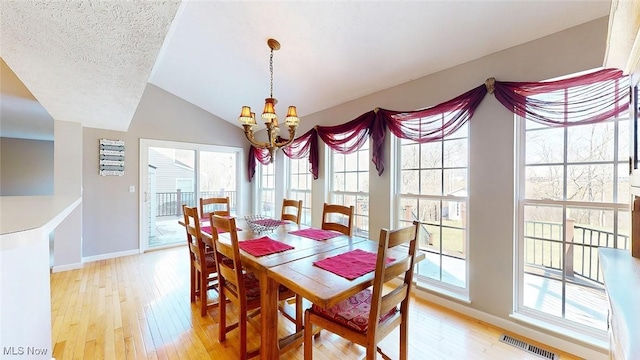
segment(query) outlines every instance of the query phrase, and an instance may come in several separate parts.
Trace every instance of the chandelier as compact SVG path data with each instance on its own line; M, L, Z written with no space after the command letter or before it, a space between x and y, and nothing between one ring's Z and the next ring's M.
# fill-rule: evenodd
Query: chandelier
M254 130L257 126L254 112L252 112L250 106L243 106L240 115L238 119L242 124L246 138L254 147L268 150L270 154L270 161L274 162L275 153L278 148L286 147L294 140L295 134L300 121L297 115L296 106L289 106L285 120L285 124L288 128L289 135L289 139L283 139L279 136L280 130L278 124L278 119L275 110L275 106L278 100L273 97L273 52L280 49L280 43L274 39L268 39L267 43L270 49L270 72L271 76L270 81L270 97L265 99L265 103L262 115L262 118L265 122L268 140L264 142L257 141L254 136Z

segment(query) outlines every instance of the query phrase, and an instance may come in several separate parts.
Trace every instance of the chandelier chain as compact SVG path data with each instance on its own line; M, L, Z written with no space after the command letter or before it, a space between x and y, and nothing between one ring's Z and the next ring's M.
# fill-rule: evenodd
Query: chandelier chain
M270 72L271 76L270 81L270 97L273 98L273 54L274 50L272 49L271 48L270 57Z

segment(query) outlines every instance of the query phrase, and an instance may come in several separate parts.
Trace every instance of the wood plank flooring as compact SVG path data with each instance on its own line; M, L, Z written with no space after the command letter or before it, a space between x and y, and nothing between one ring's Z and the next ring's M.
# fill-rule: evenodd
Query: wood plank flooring
M83 269L51 274L53 355L57 359L239 359L237 331L230 332L225 343L218 343L217 309L209 310L209 316L200 317L198 303L191 304L189 299L188 250L185 246L85 264ZM411 306L409 352L409 359L486 359L537 360L541 358L498 341L502 330L415 298ZM314 359L322 360L337 359L360 359L365 355L362 348L324 330L314 344ZM381 342L382 349L393 358L398 358L398 334L397 330ZM303 359L302 345L282 355L281 359ZM293 325L281 316L279 328L282 336L294 331ZM259 346L259 333L249 325L249 348ZM236 315L232 305L228 303L228 321L235 321ZM570 355L556 351L564 359L576 359Z

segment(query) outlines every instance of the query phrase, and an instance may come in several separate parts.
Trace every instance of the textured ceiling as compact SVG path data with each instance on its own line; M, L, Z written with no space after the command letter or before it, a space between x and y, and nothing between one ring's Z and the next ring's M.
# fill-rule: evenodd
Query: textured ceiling
M79 122L85 126L126 131L133 116L167 32L179 6L179 1L155 1L135 2L113 1L2 1L0 9L2 40L0 44L0 55L52 117L57 120Z
M609 14L610 0L571 1L491 1L487 0L443 1L190 1L181 4L177 1L4 1L0 2L1 28L0 55L54 119L81 122L83 126L126 131L148 81L236 125L240 106L249 105L258 113L269 94L269 51L265 41L272 36L281 42L283 48L274 54L274 96L279 99L278 111L282 117L287 105L296 105L303 116L590 21Z

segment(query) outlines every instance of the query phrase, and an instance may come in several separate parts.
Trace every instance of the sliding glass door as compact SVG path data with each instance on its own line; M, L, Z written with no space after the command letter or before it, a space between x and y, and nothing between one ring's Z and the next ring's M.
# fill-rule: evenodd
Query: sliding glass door
M140 245L142 250L153 249L186 244L185 230L178 222L182 217L182 205L198 206L199 197L229 197L232 213L236 209L239 195L236 191L241 148L236 148L141 139L140 148Z
M236 197L236 174L237 168L236 163L237 159L235 153L231 153L215 151L200 151L199 172L200 176L199 187L199 197L229 197L230 203L230 209L232 214L236 213L237 206Z

